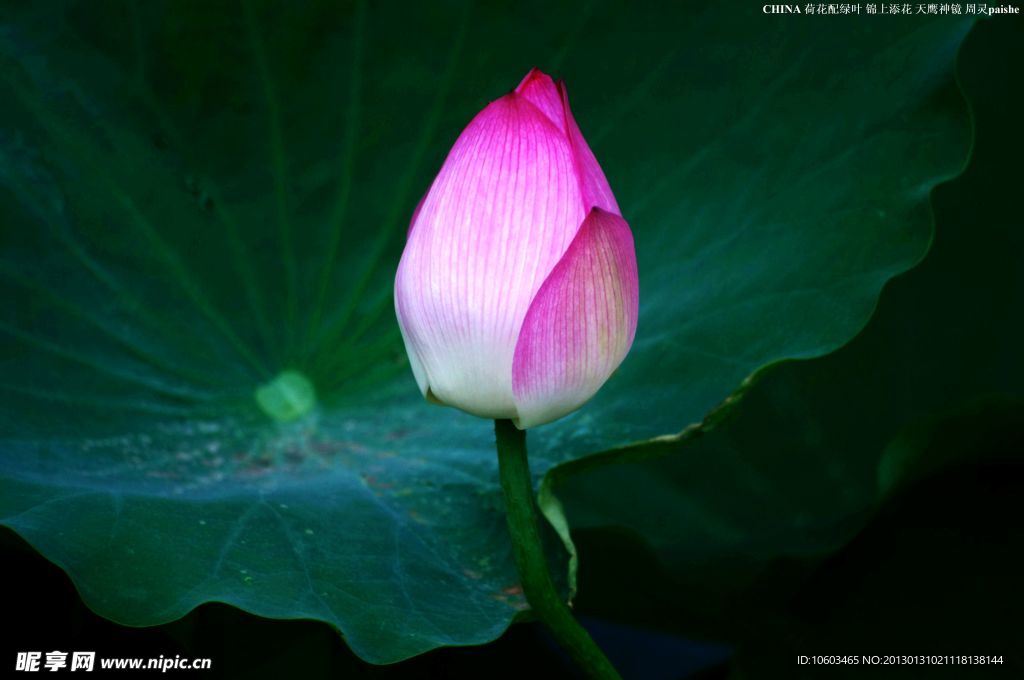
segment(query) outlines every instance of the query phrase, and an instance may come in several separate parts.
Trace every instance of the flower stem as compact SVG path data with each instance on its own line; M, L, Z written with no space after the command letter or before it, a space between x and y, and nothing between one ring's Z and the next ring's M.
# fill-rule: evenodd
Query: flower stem
M622 680L620 675L588 633L576 620L556 588L550 574L540 538L533 488L526 451L526 432L516 428L510 420L495 420L495 429L501 484L504 494L508 527L511 535L515 561L525 596L530 606L560 644L590 678Z

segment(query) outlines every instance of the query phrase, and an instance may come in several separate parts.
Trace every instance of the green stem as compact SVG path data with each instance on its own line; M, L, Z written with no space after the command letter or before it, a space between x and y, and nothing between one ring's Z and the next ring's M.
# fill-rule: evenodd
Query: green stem
M577 622L556 588L550 574L541 541L526 448L526 432L516 428L510 420L495 420L495 430L501 483L504 494L508 526L511 536L515 561L525 596L532 609L560 644L586 673L590 678L622 680L620 675L584 628Z

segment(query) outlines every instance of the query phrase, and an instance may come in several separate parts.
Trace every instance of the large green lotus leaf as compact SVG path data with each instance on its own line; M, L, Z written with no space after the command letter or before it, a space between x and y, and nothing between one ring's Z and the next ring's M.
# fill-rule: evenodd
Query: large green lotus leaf
M962 51L960 78L975 115L977 137L970 166L961 177L935 190L936 239L922 265L889 283L867 328L848 345L825 357L769 367L731 406L709 417L703 426L653 445L622 449L554 469L546 487L561 499L570 524L581 531L613 527L634 550L650 549L664 576L663 591L674 595L676 623L707 628L715 621L722 635L755 637L759 625L786 606L785 584L795 573L780 564L824 556L843 545L871 519L881 503L913 481L949 466L971 464L970 453L985 454L986 431L960 426L976 443L956 446L956 456L939 455L935 421L982 409L994 398L1024 399L1024 243L1017 195L1018 173L1004 171L1018 166L1024 138L1015 122L1022 114L1020 103L1005 104L1007 81L994 76L1005 63L1021 64L1024 54L1015 30L985 24L969 37ZM778 592L765 594L765 583Z
M0 39L0 198L3 214L2 426L0 518L71 575L87 604L105 616L134 626L168 621L207 600L225 601L265 616L316 618L337 626L357 653L374 662L396 661L440 645L480 643L495 638L524 607L507 547L489 423L426 404L416 392L391 309L391 284L409 215L464 123L535 65L566 78L579 122L609 176L637 238L642 294L640 328L633 354L594 402L531 438L536 473L591 452L670 432L698 419L758 366L786 357L819 355L846 341L867 319L883 281L917 262L930 239L929 189L962 164L968 143L964 106L949 88L951 63L969 22L953 17L777 17L716 2L655 8L635 3L259 3L30 2L4 8Z

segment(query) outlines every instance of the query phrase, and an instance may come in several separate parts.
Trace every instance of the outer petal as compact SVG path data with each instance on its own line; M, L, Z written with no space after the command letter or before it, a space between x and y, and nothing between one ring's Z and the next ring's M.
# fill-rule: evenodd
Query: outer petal
M525 99L534 105L543 113L564 133L566 132L566 120L562 89L553 82L552 78L535 67L524 78L515 90L515 94Z
M574 153L577 171L581 184L581 189L586 209L597 207L620 216L621 212L607 180L593 153L586 142L572 114L565 85L560 81L557 86L561 95L565 119L565 129Z
M409 235L396 278L395 299L400 326L421 390L442 402L488 418L513 418L516 414L512 388L512 361L520 327L537 290L571 243L585 215L573 151L565 135L532 103L514 92L490 104L470 124L457 141L421 205Z
M566 135L573 150L576 171L580 180L584 206L587 211L593 207L598 207L606 211L621 215L618 205L607 180L599 164L584 138L572 114L565 85L560 81L556 84L549 76L534 67L516 88L515 93L531 102L557 125Z
M515 350L513 366L513 388L518 415L517 426L523 429L555 420L576 409L593 396L625 357L634 339L638 315L639 286L633 238L627 223L618 215L596 208L590 212L567 251L539 290L526 315Z

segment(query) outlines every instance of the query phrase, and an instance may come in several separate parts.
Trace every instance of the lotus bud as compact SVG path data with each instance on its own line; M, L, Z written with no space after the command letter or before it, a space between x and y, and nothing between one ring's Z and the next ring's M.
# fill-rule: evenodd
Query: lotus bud
M601 169L571 114L565 85L534 68L512 92L488 104L462 132L414 214L395 280L395 308L414 376L425 398L483 417L511 420L521 429L553 421L579 408L596 393L626 356L634 339L638 315L638 276L633 238Z

